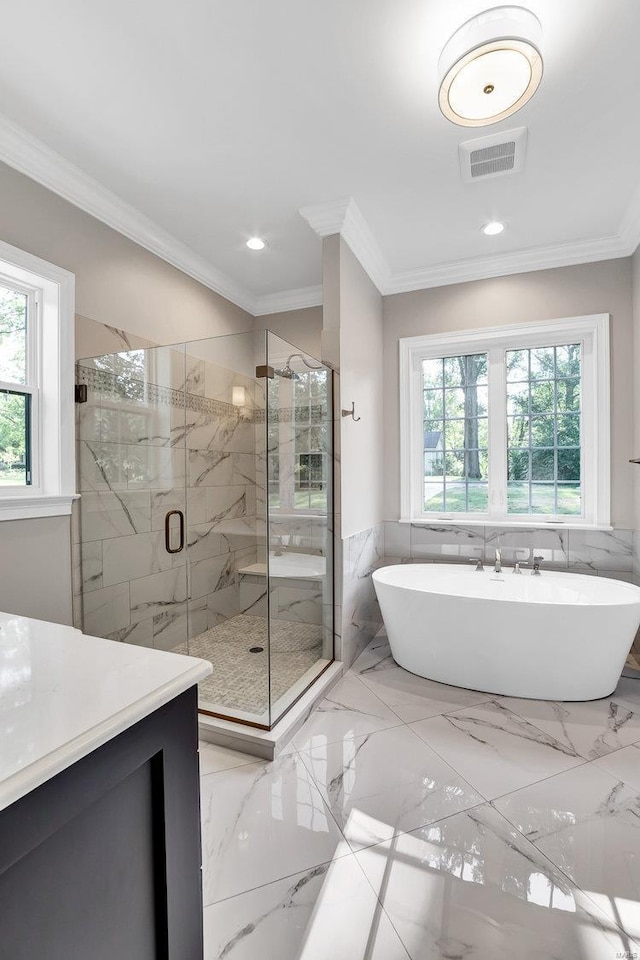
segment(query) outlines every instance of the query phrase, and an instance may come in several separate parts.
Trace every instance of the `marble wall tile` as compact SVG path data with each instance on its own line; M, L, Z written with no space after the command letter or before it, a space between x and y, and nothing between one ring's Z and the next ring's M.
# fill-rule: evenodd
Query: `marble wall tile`
M576 572L581 572L580 568L588 568L596 570L604 570L633 571L633 534L632 530L616 529L608 531L570 530L568 534L569 549L568 554L568 565Z
M80 491L124 490L127 486L127 446L122 444L80 440L77 444L77 452L79 468L79 477Z
M301 586L286 586L276 585L275 590L275 609L271 614L279 619L318 625L322 624L323 616L322 591L316 588L305 588Z
M225 486L223 487L208 487L206 491L206 514L205 521L212 524L219 524L225 521L244 517L248 515L247 507L246 486Z
M364 578L370 576L374 569L382 563L384 555L384 531L382 523L349 537L348 544L348 551L344 551L347 562L344 573L346 581Z
M187 602L173 604L153 616L153 646L157 649L168 651L172 650L186 642L188 638L188 613Z
M190 638L196 637L206 631L209 627L208 614L208 598L206 596L193 600L189 600L187 606L189 634Z
M190 597L194 600L214 593L237 582L234 553L202 560L190 565Z
M230 553L230 538L217 532L214 524L198 524L188 526L187 539L187 558L190 563Z
M166 607L187 600L186 571L186 566L176 568L135 580L130 582L131 600L131 622L135 623L161 613Z
M105 637L129 625L131 621L129 605L129 584L125 583L94 590L85 594L83 598L83 630L85 634L101 637Z
M120 642L132 643L136 645L147 647L153 647L153 618L149 618L116 631L108 636L108 639Z
M118 538L112 538L103 542L103 581L105 586L146 577L167 570L184 563L184 555L172 555L166 552L164 532L157 531Z
M151 508L149 491L100 491L100 492L83 492L80 503L80 526L82 542L99 540L146 532L151 529Z
M233 467L233 455L230 451L212 450L197 450L189 449L188 454L188 483L189 487L223 486L231 484L234 472Z
M466 562L469 557L481 556L484 546L484 528L480 527L448 526L432 526L410 525L411 557L429 559L445 562L455 561Z
M76 590L76 578L74 575L74 590L76 594L92 591L110 585L103 580L103 541L90 541L80 545L80 550L74 551L74 562L78 556L79 589Z
M534 556L542 556L545 565L561 569L567 566L569 531L556 529L522 528L508 529L493 527L485 527L485 560L492 561L495 557L495 549L500 547L504 563L512 564L516 561L524 561L532 564Z
M382 625L382 617L371 577L349 581L344 586L342 609L341 658L347 667L351 665L367 645L375 636Z
M128 489L163 489L176 488L184 484L186 467L184 450L157 446L145 446L128 444L126 448L126 472Z
M150 490L151 517L151 529L155 531L164 531L165 527L165 520L167 512L174 510L178 510L185 511L186 492L183 486L171 489L163 490Z
M234 617L241 612L239 585L236 581L232 584L215 592L207 594L207 602L209 614L209 627L215 626L224 620Z
M411 556L411 526L408 524L403 524L393 521L386 521L384 524L384 540L385 558L389 557L402 558Z
M239 604L239 611L245 614L253 616L267 617L269 612L267 600L267 595L266 578L261 578L256 582L248 582L247 577L240 577L238 592ZM275 613L272 609L272 617Z

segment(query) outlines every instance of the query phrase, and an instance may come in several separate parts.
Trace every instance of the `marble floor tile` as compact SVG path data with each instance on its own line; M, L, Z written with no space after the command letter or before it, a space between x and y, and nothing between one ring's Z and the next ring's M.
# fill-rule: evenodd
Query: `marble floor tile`
M356 660L350 669L362 679L365 676L378 670L386 669L395 665L386 633L381 632L374 638Z
M332 860L338 854L341 843L344 854L348 849L336 824L309 773L297 755L293 753L269 764L253 763L203 777L201 783L204 905L209 904Z
M576 753L522 718L516 716L499 704L489 702L441 716L434 717L411 724L411 728L466 780L487 799L491 799L585 762Z
M505 817L612 919L640 944L640 793L615 779L593 762L498 799L494 805Z
M347 740L402 724L395 713L370 691L368 687L355 676L347 675L332 689L330 693L318 706L293 739L294 746L300 750L307 750L327 743Z
M336 960L408 960L408 955L354 856L350 855L316 867L205 908L204 914L205 960Z
M373 886L412 960L577 960L613 960L630 948L621 931L488 804L359 852L355 855Z
M200 741L199 745L200 765L200 777L230 769L247 764L256 764L257 758L251 755L212 743Z
M588 760L596 759L640 740L640 712L634 713L624 706L611 699L581 702L558 702L498 697L494 699L513 713L523 718L541 730L549 734L569 749Z
M300 755L352 849L357 850L485 802L478 794L406 725L353 739L319 745Z
M365 684L405 722L411 722L454 711L461 708L485 702L489 699L488 694L448 685L429 680L411 673L398 666L392 659L382 660L376 666L368 667L356 673Z
M611 699L630 710L640 714L640 679L634 679L622 677L621 678L616 689L611 695Z
M594 765L605 771L615 778L625 783L634 789L640 792L640 743L611 753L594 761Z

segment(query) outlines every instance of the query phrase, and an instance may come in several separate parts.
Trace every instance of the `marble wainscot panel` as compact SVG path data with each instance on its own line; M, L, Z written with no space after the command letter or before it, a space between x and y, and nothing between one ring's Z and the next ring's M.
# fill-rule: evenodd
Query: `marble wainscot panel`
M372 572L384 563L384 531L383 524L379 524L342 541L343 570L341 604L341 614L342 626L340 638L336 645L336 656L349 667L382 626L382 619L371 576Z
M562 528L472 526L409 524L386 520L384 525L385 557L388 562L464 562L473 557L482 557L488 564L494 560L496 547L501 550L503 563L511 565L517 561L531 564L534 556L542 556L544 568L613 577L628 580L634 576L633 530L619 528L609 531L594 531ZM636 572L640 570L640 563L636 563Z

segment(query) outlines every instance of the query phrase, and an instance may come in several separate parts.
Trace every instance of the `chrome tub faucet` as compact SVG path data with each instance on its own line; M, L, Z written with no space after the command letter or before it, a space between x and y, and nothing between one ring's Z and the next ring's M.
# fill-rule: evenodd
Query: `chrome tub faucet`
M494 572L498 573L502 573L501 551L498 547L495 550L495 561Z

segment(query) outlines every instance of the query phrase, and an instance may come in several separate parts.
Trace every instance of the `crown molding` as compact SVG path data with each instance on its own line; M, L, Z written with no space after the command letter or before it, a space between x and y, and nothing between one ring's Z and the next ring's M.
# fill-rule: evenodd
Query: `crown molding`
M258 316L308 308L323 305L323 290L322 285L294 289L277 293L264 295L256 298L254 315Z
M471 258L392 274L390 269L364 217L352 198L345 198L336 202L302 208L299 212L322 238L339 232L348 244L383 296L435 287L541 270L631 256L640 243L640 186L635 193L622 221L619 231L615 235L583 241L575 241L518 251L498 256Z
M629 242L620 235L598 239L558 244L491 257L484 257L445 263L433 266L394 274L383 293L389 295L454 284L599 261L630 256L638 245Z
M253 313L256 298L203 258L75 165L5 117L0 117L0 160L27 176L117 231L248 312Z
M300 214L321 238L339 233L348 245L379 291L383 294L390 279L390 271L385 258L368 224L353 198L349 197L329 203L300 208Z

